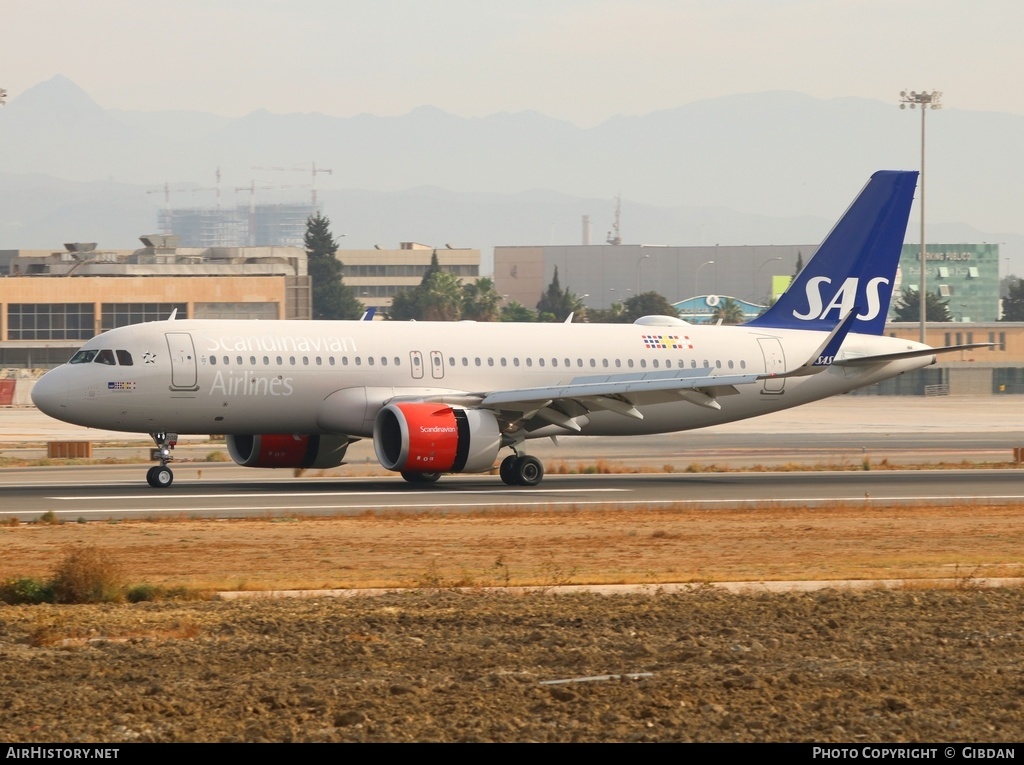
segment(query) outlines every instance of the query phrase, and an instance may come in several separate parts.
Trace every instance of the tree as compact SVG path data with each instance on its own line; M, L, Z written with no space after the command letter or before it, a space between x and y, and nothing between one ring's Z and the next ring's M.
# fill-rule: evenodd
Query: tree
M420 318L425 321L459 321L462 317L462 309L463 301L462 284L458 277L453 274L442 271L437 271L430 275L422 289L419 301L421 314Z
M628 298L624 303L623 323L632 323L642 316L655 315L677 317L679 312L660 294L654 291L649 291Z
M744 322L746 318L742 308L736 301L731 298L726 298L721 300L711 313L711 323L732 324L739 324Z
M395 295L388 313L390 318L396 320L449 321L457 321L462 318L462 285L458 277L444 271L428 269L428 273L420 284Z
M366 309L348 286L343 283L343 263L335 257L339 245L331 233L329 219L318 212L307 219L304 243L307 254L307 269L312 287L312 315L314 319L359 319Z
M893 316L895 321L915 322L920 320L920 306L919 291L908 287L903 290L893 307ZM948 301L943 301L933 293L929 292L926 297L926 320L933 322L949 322L953 320L948 307Z
M1001 321L1016 322L1024 321L1024 279L1018 279L1008 285L1007 292L1002 301L1002 312Z
M625 323L626 319L625 306L620 302L615 301L608 309L601 309L587 308L587 321L591 323Z
M563 322L571 314L581 315L585 308L581 300L567 288L563 290L560 285L557 266L554 270L553 279L537 304L538 320L547 321ZM545 314L551 317L545 319Z
M500 313L500 321L505 322L533 322L537 321L536 313L532 310L515 301L511 301L502 307Z
M500 317L499 305L502 297L495 290L493 280L487 277L483 277L463 285L462 314L463 319L479 321L498 321Z

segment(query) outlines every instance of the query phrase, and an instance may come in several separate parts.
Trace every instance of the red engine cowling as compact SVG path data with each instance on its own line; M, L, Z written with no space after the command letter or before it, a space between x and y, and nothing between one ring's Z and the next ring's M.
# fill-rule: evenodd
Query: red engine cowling
M433 472L484 472L492 468L501 444L499 424L493 413L481 410L454 408L447 405L416 402L399 402L386 405L377 414L374 426L374 445L377 458L384 467L390 470L428 473Z
M350 440L344 436L324 435L309 435L271 434L267 435L228 435L226 439L230 456L239 465L249 467L274 468L327 468L341 465Z

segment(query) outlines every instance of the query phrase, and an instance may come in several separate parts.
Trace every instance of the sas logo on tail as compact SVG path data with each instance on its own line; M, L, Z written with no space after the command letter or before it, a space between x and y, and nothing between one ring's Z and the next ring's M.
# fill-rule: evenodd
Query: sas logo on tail
M808 304L808 310L803 314L794 309L792 313L794 317L801 320L812 320L825 319L830 312L837 311L836 317L845 315L858 304L859 279L855 277L848 277L825 304L825 298L830 293L824 290L833 283L829 277L820 276L809 279L805 287ZM882 277L876 277L869 280L864 291L865 300L860 302L867 305L866 311L857 315L857 320L872 320L880 314L882 300L880 294L882 285L889 285L889 279Z

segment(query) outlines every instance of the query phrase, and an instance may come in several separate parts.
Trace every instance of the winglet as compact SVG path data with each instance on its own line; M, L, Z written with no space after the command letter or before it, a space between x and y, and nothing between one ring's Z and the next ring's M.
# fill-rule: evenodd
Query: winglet
M360 321L373 321L375 314L376 310L376 306L371 306L365 310L360 319Z
M824 341L805 363L795 369L781 374L772 375L768 374L763 377L792 377L816 374L833 365L840 348L857 319L859 308L855 307L848 312L829 334Z

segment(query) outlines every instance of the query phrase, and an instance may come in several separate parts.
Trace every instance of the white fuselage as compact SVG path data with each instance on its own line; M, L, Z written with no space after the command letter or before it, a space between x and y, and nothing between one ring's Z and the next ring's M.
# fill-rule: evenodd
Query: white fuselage
M376 413L390 399L433 397L455 403L498 391L518 391L583 381L677 375L682 370L702 369L715 376L781 374L806 362L827 334L817 331L698 325L532 324L458 322L222 321L183 320L134 325L106 332L88 341L82 349L113 350L115 363L70 363L49 372L37 384L33 399L46 414L83 426L134 432L194 434L340 434L355 437L371 437ZM719 409L703 406L675 392L638 396L634 403L642 419L603 409L576 418L580 434L613 436L667 432L698 428L764 414L842 393L933 363L933 355L861 366L835 366L807 377L769 378L718 391ZM926 346L896 338L849 334L837 359L902 352ZM530 432L528 438L568 432L553 424Z

